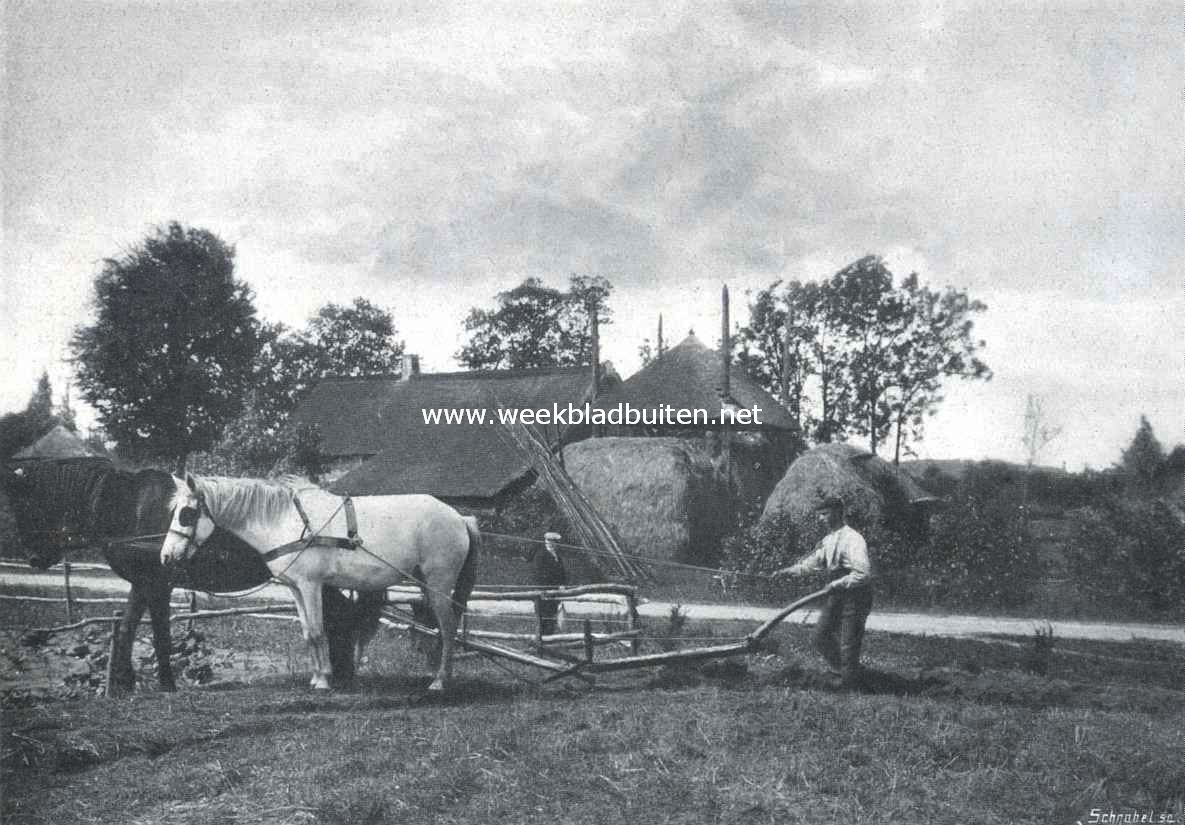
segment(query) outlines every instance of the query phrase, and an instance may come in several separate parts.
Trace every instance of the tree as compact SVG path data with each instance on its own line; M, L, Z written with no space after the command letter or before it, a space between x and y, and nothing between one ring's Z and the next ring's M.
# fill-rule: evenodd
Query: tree
M248 404L251 418L269 431L279 431L291 412L319 381L330 375L348 377L372 375L395 375L400 372L404 343L398 340L392 313L360 297L355 297L350 305L329 303L321 307L300 332L294 332L281 324L265 324L260 333L261 346L256 368L255 394Z
M866 436L874 453L896 429L895 460L899 460L906 438L920 439L925 416L934 412L941 401L941 383L946 377L990 378L990 370L976 355L984 342L972 339L973 315L987 308L958 290L935 291L921 285L913 273L896 286L892 274L879 257L866 255L819 284L792 282L782 288L779 281L750 299L750 324L741 330L739 358L744 366L778 396L817 444L852 434Z
M1153 491L1166 461L1164 449L1155 435L1152 426L1145 416L1141 415L1140 424L1130 445L1121 453L1120 470L1125 477L1130 488L1136 493L1145 494Z
M851 383L847 378L848 364L839 305L832 291L822 285L792 281L779 293L780 281L758 292L750 303L750 324L740 329L738 359L743 367L760 380L771 392L780 397L801 430L819 444L843 437L850 425Z
M49 378L47 373L43 372L24 410L20 412L7 414L0 418L0 459L6 459L43 436L58 423L59 419L54 416Z
M893 415L896 432L894 463L899 463L906 434L913 441L921 440L925 415L933 415L943 399L941 389L944 379L991 380L991 370L977 355L986 342L973 338L974 323L972 316L987 309L985 304L971 299L965 292L953 288L937 291L920 285L915 272L906 278L902 287L907 294L906 304L913 315L908 330L893 350L894 359L888 365L896 371L888 406Z
M1042 400L1039 396L1030 394L1027 398L1022 437L1022 444L1025 450L1026 466L1029 473L1037 462L1043 449L1061 434L1063 428L1054 425L1049 422Z
M70 388L68 383L66 389L63 395L61 401L57 409L56 416L67 429L73 432L77 432L77 424L76 413L71 403L70 396Z
M174 223L159 228L121 257L105 260L95 282L95 323L77 328L71 343L82 397L96 409L104 430L126 451L147 457L170 458L182 472L188 453L207 448L219 438L226 423L239 414L245 394L252 385L259 346L259 328L250 287L234 278L234 250L211 232Z
M611 311L606 304L613 286L603 277L571 276L569 291L564 292L544 286L538 279L528 278L520 285L496 296L497 308L493 310L472 309L464 322L468 340L455 357L469 369L525 368L554 366L574 366L588 363L591 358L591 314L595 307L599 324L611 323Z

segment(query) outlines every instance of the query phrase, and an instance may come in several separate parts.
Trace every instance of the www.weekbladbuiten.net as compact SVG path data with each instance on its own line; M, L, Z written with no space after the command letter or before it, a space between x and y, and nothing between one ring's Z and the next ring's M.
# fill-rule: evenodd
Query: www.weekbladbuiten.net
M589 404L577 405L569 403L537 408L497 408L492 410L484 407L421 408L423 423L431 425L480 425L493 424L558 425L563 426L587 424L596 425L697 426L717 422L740 426L760 426L762 410L760 406L744 407L722 406L715 413L703 408L679 408L669 405L638 409L627 403L596 408Z

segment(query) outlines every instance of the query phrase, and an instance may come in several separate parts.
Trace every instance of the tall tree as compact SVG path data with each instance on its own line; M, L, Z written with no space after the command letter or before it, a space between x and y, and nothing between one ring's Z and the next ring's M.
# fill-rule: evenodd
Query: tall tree
M66 388L62 396L61 401L57 408L56 416L66 428L73 432L77 432L77 423L76 412L72 405L70 395L70 386L68 382Z
M265 324L261 331L261 346L256 368L256 390L249 403L249 417L271 431L280 429L296 406L320 380L328 376L396 375L400 372L404 343L398 339L393 314L361 297L357 297L348 305L329 303L323 306L308 321L303 330L293 332L281 324Z
M925 417L935 414L943 399L942 386L945 379L990 380L993 372L977 355L986 346L983 340L974 338L974 315L987 309L985 304L971 299L964 291L949 287L941 291L933 290L920 284L916 273L911 273L901 285L911 317L908 331L893 350L893 358L888 364L896 371L888 408L893 417L896 434L894 464L899 462L906 438L916 442L922 438Z
M1166 454L1160 442L1155 435L1152 427L1146 416L1141 415L1139 427L1130 445L1122 452L1120 468L1131 489L1138 493L1148 493L1155 489L1156 484L1166 460Z
M518 286L496 296L497 307L492 310L473 308L464 322L468 340L455 357L470 369L552 367L587 364L591 356L591 312L594 307L600 324L611 323L612 313L606 303L612 291L612 285L602 277L572 276L566 292L547 287L537 279L531 277Z
M779 281L751 297L749 325L741 329L738 354L745 367L780 397L816 444L853 434L867 436L875 453L896 427L895 458L899 459L906 438L920 438L925 416L940 405L942 381L948 377L988 378L991 373L976 354L984 342L973 340L971 315L986 308L957 290L935 291L921 285L913 273L897 287L892 274L879 257L866 255L819 284L792 282L783 287Z
M34 421L48 429L54 425L54 416L51 383L47 371L42 372L35 389L26 408L26 412Z
M58 421L53 412L50 383L47 373L43 372L24 410L4 415L0 420L0 459L7 459L20 450L36 441L52 428Z
M750 303L750 323L739 331L738 358L741 364L783 402L803 433L817 443L825 443L841 438L851 429L852 383L850 379L850 354L847 347L842 306L828 285L793 281L783 286L779 281L752 296Z
M94 323L77 328L72 345L82 397L96 409L104 430L127 452L173 460L180 472L190 451L206 449L217 440L227 422L239 413L244 395L252 385L259 346L259 328L250 288L234 277L234 249L211 232L174 223L159 228L119 258L107 259L95 280Z

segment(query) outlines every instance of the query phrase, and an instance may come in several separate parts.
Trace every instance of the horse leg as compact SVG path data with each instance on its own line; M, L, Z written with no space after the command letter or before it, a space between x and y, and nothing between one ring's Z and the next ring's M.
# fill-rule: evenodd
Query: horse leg
M377 634L380 622L382 608L386 603L386 591L361 591L355 607L356 634L355 639L355 661L359 666L363 663L365 648Z
M439 652L440 658L438 669L435 677L428 687L429 692L443 692L451 678L452 653L454 645L454 638L458 620L454 611L453 601L447 592L438 587L429 590L429 599L433 613L436 618L440 644Z
M120 621L114 637L114 642L110 653L111 659L109 669L110 676L107 690L108 696L121 695L131 692L135 685L135 676L132 661L132 650L135 633L146 606L146 596L143 586L133 584L124 613Z
M324 586L322 591L323 622L328 645L328 652L332 683L336 687L348 686L354 681L355 673L354 645L356 616L356 604L334 587Z
M171 588L166 585L153 587L147 598L153 633L154 648L157 660L159 685L162 690L171 692L177 689L171 665L170 599Z
M305 582L299 589L299 601L303 602L303 621L305 638L313 661L313 675L310 681L310 687L317 690L330 690L329 678L331 674L328 643L325 635L321 585L315 582Z

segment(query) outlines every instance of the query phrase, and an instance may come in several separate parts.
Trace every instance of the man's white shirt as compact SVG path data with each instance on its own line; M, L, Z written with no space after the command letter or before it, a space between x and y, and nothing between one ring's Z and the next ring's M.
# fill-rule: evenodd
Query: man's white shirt
M796 574L820 570L834 571L845 567L850 573L832 583L833 587L845 589L869 583L873 575L872 567L867 551L866 541L858 532L846 524L827 535L818 543L812 552L789 569L789 573Z

